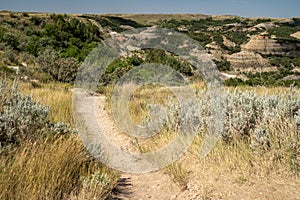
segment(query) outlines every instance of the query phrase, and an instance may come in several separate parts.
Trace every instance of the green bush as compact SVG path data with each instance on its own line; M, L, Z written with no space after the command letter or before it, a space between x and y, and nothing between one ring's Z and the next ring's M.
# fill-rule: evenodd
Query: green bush
M225 85L228 86L236 87L239 86L244 85L244 83L241 79L237 78L232 78L225 80Z
M106 72L104 73L100 79L100 84L103 85L107 85L116 83L124 74L134 67L138 66L145 63L154 63L166 65L171 67L178 72L179 72L187 77L189 77L193 76L193 73L190 65L186 62L182 62L180 61L170 53L167 53L162 50L156 49L148 49L141 52L140 53L144 55L140 57L139 55L135 54L125 58L116 59L106 68Z
M69 82L70 83L74 81L76 77L76 75L79 65L76 59L74 58L62 58L57 51L56 51L52 49L46 49L45 51L41 52L42 53L38 56L37 60L41 68L41 70L51 75L54 80L65 82Z
M22 16L25 17L29 17L29 14L27 13L22 13Z
M231 65L229 61L225 60L221 60L221 61L214 60L215 64L216 64L219 71L229 71L231 69Z
M278 38L277 40L281 43L291 43L300 42L298 41L300 40L290 36L290 35L298 31L300 31L300 26L299 19L295 18L293 18L294 22L293 24L285 23L287 24L278 24L279 26L273 28L268 31L269 35L274 35Z
M249 39L246 32L238 31L230 31L232 32L227 32L225 35L227 38L238 45L240 45L247 42L248 40L249 42L250 37Z
M5 32L3 35L2 40L2 42L4 42L8 45L14 49L18 49L19 41L18 37L14 34L9 32Z
M205 33L199 32L201 33L188 33L188 36L195 40L199 41L202 46L204 46L212 42L212 41L209 35Z
M41 24L43 20L40 18L36 16L34 16L30 18L30 20L33 24L37 26Z
M51 38L52 42L51 47L58 51L62 52L63 55L67 57L74 57L79 61L83 61L88 54L97 44L102 38L99 31L97 27L89 22L82 22L79 20L74 18L68 19L69 18L62 15L51 15L54 22L46 24L43 28L43 37Z
M184 75L188 76L192 76L193 74L191 68L191 67L188 63L184 62L181 62L177 59L172 54L164 52L163 50L155 49L154 50L150 50L146 51L146 57L145 62L150 63L158 63L166 65L171 67Z
M10 17L13 18L18 18L18 16L13 13L10 13Z
M271 19L267 18L266 19L262 18L261 19L257 19L256 22L257 24L264 23L271 22Z

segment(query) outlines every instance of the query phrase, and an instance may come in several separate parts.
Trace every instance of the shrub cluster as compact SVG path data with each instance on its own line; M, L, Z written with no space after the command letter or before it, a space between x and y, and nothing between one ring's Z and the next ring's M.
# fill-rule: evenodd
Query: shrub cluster
M105 72L100 79L100 86L114 84L127 72L133 68L143 64L152 63L162 64L168 66L172 67L173 69L187 77L191 78L194 74L193 74L191 65L189 63L180 61L179 59L172 54L158 49L147 49L142 51L136 52L132 55L125 58L116 59L107 67ZM137 74L136 77L140 77L142 79L150 74L140 72L140 74Z
M17 145L22 143L25 141L36 139L44 136L49 133L56 134L71 133L72 131L68 124L60 123L52 123L48 118L49 112L49 108L41 105L33 100L32 96L24 95L20 94L18 88L18 84L16 80L11 89L8 86L7 82L0 82L0 145L5 148L13 145Z
M281 149L283 155L289 154L290 162L300 170L300 160L298 154L300 151L300 145L299 141L300 137L300 94L296 91L292 91L288 94L258 95L257 93L249 91L243 92L237 89L235 91L226 91L226 114L224 118L224 127L221 136L222 140L229 143L239 141L247 143L252 150L259 152L274 150L277 154L281 154L275 149ZM166 119L161 119L167 129L171 129L175 131L180 125L185 123L186 118L193 119L197 118L196 123L191 128L196 128L200 134L206 134L209 128L209 124L211 121L211 108L216 105L215 102L210 102L210 98L207 92L200 92L197 102L190 102L188 110L185 110L184 117L180 117L180 106L173 100L168 101L169 103L166 107Z
M65 58L61 57L59 53L53 49L49 48L51 49L47 49L40 54L37 58L37 62L38 62L42 71L45 72L50 75L55 80L56 80L69 83L74 81L76 77L77 70L79 66L79 64L75 58Z

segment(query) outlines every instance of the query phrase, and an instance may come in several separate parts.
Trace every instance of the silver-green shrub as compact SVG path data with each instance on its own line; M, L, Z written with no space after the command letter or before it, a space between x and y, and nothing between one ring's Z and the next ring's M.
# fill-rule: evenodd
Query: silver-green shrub
M260 95L252 91L242 91L237 89L233 91L226 91L226 116L224 119L224 129L221 137L226 141L230 141L235 138L240 139L245 141L249 141L250 146L254 149L268 149L270 145L270 131L274 124L280 125L289 123L291 126L300 127L300 95L298 92L291 90L288 95L279 93L271 95ZM206 134L208 129L211 116L211 106L214 106L214 102L210 102L210 97L206 91L197 91L198 94L197 101L190 103L191 109L187 110L184 116L193 118L197 115L198 124L197 129L200 134ZM178 117L180 112L180 106L173 100L165 107L166 113L165 127L169 129L175 129L182 124L185 119ZM283 134L277 137L285 137Z
M18 86L18 82L14 81L12 88L9 88L8 84L5 80L0 83L0 143L2 147L21 143L25 140L31 140L49 133L57 134L61 134L70 132L71 130L69 126L63 123L53 123L48 120L49 109L47 106L43 106L38 103L34 101L31 95L23 95L19 93Z

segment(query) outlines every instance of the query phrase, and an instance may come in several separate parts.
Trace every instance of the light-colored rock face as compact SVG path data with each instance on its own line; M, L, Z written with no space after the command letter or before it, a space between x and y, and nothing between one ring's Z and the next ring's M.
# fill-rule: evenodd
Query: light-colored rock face
M269 62L260 55L256 53L247 51L242 51L228 56L227 60L230 62L237 63L257 63L264 64L264 65L268 63Z
M222 48L217 44L218 43L214 41L210 43L205 46L205 48L212 50L222 50Z
M222 80L227 80L233 78L238 78L244 81L249 80L249 78L247 78L247 76L241 74L235 75L237 74L230 74L223 72L222 73L221 71L220 76Z
M224 36L222 36L223 38L223 42L225 46L230 47L236 47L236 44L228 39Z
M292 19L282 19L278 21L278 23L283 24L293 24L296 22Z
M293 80L300 81L300 76L298 75L289 75L285 77L281 80L287 81L288 80Z
M264 59L261 55L253 52L246 51L243 51L230 55L227 56L227 60L231 63L231 65L234 70L245 71L249 71L249 69L252 69L254 71L261 70L262 68L267 71L273 71L268 61L269 60Z
M290 36L295 38L300 39L300 31L299 31L295 33L290 35Z
M275 27L278 27L278 25L276 25L272 22L268 22L264 23L261 23L254 26L255 28L262 29L268 29L266 30L271 29Z
M126 30L130 30L134 29L134 27L127 25L120 25L119 27Z
M186 27L187 26L181 25L177 28L178 30L179 31L186 32L190 30Z
M206 51L214 57L214 59L219 60L221 60L224 55L226 52L224 54L224 50L214 41L213 42L206 45L205 47Z
M211 26L206 30L211 31L219 31L223 29L223 27L221 26Z
M267 55L288 55L293 51L295 47L293 45L283 44L278 43L275 39L269 38L268 36L262 35L254 35L256 36L252 36L251 40L246 44L242 46L242 49L246 51L254 52Z

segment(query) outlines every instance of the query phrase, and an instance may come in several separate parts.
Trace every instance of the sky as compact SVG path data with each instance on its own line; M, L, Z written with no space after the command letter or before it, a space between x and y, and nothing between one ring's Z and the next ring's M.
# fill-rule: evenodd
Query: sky
M300 0L147 0L149 1L141 0L0 0L0 10L5 10L25 12L27 11L59 13L94 14L106 14L111 13L116 14L133 13L131 14L142 13L152 14L163 13L174 14L178 13L193 14L199 14L220 15L225 14L236 15L244 17L264 17L283 18L300 16Z

